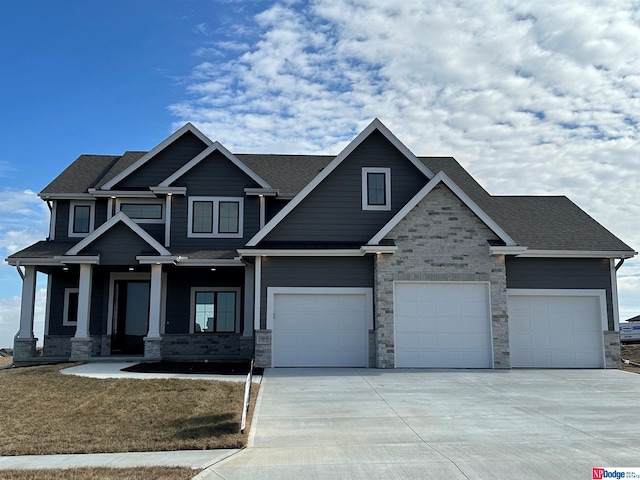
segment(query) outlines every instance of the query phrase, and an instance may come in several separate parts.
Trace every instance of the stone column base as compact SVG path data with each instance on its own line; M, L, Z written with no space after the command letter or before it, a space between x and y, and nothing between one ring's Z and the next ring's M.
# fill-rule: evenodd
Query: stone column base
M71 351L70 360L86 360L90 359L92 355L92 351L93 343L91 338L76 338L74 337L70 339L71 343Z
M144 337L144 355L145 359L152 360L161 360L162 356L162 337Z
M605 351L605 368L612 369L619 368L621 361L620 339L618 331L604 331L603 336Z
M272 366L272 334L271 330L255 330L255 366L264 368Z
M37 356L36 346L37 338L15 338L14 340L13 361L24 361L29 360Z

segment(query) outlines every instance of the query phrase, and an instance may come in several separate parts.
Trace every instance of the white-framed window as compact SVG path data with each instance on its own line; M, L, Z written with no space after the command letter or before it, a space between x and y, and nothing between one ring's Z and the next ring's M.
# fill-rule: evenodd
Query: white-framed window
M391 168L366 167L362 167L362 210L391 210Z
M187 236L191 238L242 238L243 234L242 222L243 216L243 202L245 200L241 197L190 197L188 211L188 229Z
M84 237L93 231L95 218L95 202L70 201L68 236L71 237Z
M116 202L116 212L121 211L137 223L164 223L165 219L165 205L163 200L149 200L127 199L118 199Z
M238 333L240 330L240 313L241 289L234 287L192 287L191 292L191 298L190 333Z
M63 326L77 326L78 302L79 288L65 288L64 294L63 313Z

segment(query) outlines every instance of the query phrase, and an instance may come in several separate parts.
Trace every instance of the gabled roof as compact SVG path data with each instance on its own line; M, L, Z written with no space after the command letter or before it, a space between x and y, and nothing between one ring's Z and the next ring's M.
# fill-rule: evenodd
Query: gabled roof
M488 215L459 187L447 176L444 172L440 171L379 231L368 243L370 245L378 245L390 231L421 201L440 183L445 185L508 246L514 246L518 244Z
M86 193L89 188L95 187L97 182L121 157L110 155L81 155L39 193L42 198L46 198L50 195L55 194L71 194Z
M263 188L272 188L266 181L259 176L222 145L216 141L174 173L158 185L161 187L169 187L175 181L181 177L209 156L215 152L218 151L241 170Z
M278 196L291 199L315 178L335 157L334 155L289 155L267 154L236 154L235 156L242 161L258 175L266 180L271 186L279 191Z
M373 132L378 131L399 151L428 179L433 178L433 173L398 139L392 133L380 120L376 118L337 156L308 184L272 219L247 243L247 246L255 246L285 217L346 159L352 152L370 136Z
M159 254L168 256L172 255L169 251L157 241L141 227L122 212L119 212L86 237L79 242L66 252L66 256L72 256L79 255L81 251L88 247L92 243L119 223L123 223L127 226Z
M106 190L110 189L150 160L158 153L188 132L193 134L209 147L213 142L195 127L191 123L187 123L167 138L128 167L103 184L100 188Z

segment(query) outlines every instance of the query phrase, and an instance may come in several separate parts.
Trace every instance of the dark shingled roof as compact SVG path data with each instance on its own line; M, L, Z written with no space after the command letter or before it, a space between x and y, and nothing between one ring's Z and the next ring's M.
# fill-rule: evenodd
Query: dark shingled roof
M474 201L519 244L531 249L601 251L634 251L564 196L491 196L453 157L418 157L434 174L442 170ZM281 197L292 197L299 192L323 169L336 157L327 155L236 154L237 158L273 187L279 190ZM97 188L113 178L148 152L129 151L121 156L99 155L82 155L75 161L41 192L43 196L54 193L70 194L87 192L88 188ZM11 256L27 257L44 247L36 245ZM210 258L204 251L176 252L196 258ZM33 247L33 251L26 252Z
M239 154L234 155L273 187L280 190L280 195L292 197L304 188L323 169L336 157L327 155L279 155Z
M51 258L55 256L63 255L74 246L77 242L62 241L54 240L52 241L40 241L25 248L11 255L9 258Z

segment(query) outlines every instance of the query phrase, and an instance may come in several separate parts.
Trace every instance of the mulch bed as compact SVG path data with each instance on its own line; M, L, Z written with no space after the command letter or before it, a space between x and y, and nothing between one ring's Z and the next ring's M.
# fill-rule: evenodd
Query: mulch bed
M208 374L231 375L245 375L249 373L250 365L250 361L240 362L180 362L162 361L158 362L141 363L122 369L122 371L144 373L166 373L189 374ZM260 368L254 367L253 374L258 375L262 375L264 369Z

